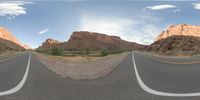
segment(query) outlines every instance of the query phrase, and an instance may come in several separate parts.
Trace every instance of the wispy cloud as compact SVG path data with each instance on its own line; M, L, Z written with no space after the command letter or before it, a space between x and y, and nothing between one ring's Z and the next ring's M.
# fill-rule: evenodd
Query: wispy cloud
M193 3L193 7L196 9L200 10L200 2L196 3Z
M131 18L126 18L108 17L98 16L87 14L82 14L81 19L81 23L80 30L83 31L87 31L103 33L105 34L119 36L123 39L134 42L145 44L149 44L153 42L156 35L159 34L162 29L164 29L160 27L162 26L158 26L155 24L160 23L161 18L156 17L144 14L140 16L134 16L130 19Z
M49 31L48 29L43 29L37 34L41 34L40 35L45 33Z
M166 4L162 4L164 5L160 5L150 6L146 7L147 9L156 10L161 10L165 9L176 8L176 6L174 5Z
M27 4L33 4L33 2L23 1L0 1L0 16L4 16L9 19L12 19L16 17L17 16L24 14L26 14L26 8L24 7L23 6Z

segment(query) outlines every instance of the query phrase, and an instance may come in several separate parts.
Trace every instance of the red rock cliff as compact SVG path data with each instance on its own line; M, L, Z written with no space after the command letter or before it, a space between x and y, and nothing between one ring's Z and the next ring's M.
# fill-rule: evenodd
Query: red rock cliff
M161 32L160 35L157 36L155 40L156 41L167 38L168 37L175 35L177 35L181 36L179 35L188 36L200 37L200 26L191 25L187 24L178 24L180 25L171 26L165 31Z
M11 41L19 45L21 45L19 41L20 40L16 40L18 39L16 38L6 29L2 27L0 27L0 38L3 39Z

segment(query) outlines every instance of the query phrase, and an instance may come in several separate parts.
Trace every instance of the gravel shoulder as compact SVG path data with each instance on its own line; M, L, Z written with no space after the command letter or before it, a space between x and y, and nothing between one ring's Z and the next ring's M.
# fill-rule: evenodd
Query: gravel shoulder
M62 76L63 77L78 80L88 80L97 79L107 75L113 71L127 56L130 53L128 52L127 52L119 54L106 56L104 57L83 57L79 56L75 57L63 57L53 56L37 53L35 53L42 63L50 70L58 75Z

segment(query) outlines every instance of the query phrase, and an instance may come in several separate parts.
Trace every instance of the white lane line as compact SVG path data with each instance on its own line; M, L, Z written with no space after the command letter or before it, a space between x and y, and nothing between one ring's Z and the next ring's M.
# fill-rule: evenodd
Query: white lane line
M136 78L141 88L145 91L151 94L162 96L166 96L179 97L187 97L200 96L200 92L194 93L172 93L162 92L155 90L154 90L150 88L146 85L144 83L140 77L139 73L138 73L136 65L134 56L134 52L132 52L132 56L134 67Z
M2 96L12 94L19 91L24 85L28 75L30 64L31 57L31 53L30 53L27 66L25 73L21 81L13 88L12 89L1 92L0 91L0 96Z

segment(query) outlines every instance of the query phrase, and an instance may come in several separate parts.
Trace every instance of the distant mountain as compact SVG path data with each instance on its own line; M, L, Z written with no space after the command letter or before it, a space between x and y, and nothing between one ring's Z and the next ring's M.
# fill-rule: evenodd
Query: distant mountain
M156 41L150 45L147 49L160 54L169 55L182 55L180 56L189 55L200 54L200 26L197 26L185 24L178 24L180 25L171 26L165 31L161 32L161 34L157 36Z
M16 39L7 29L0 27L0 51L11 50L24 50L24 48L19 41L19 40Z
M119 37L115 36L111 36L99 33L92 32L80 31L78 32L73 32L68 42L60 42L52 39L51 38L49 42L49 39L48 39L37 49L40 50L49 50L53 48L69 49L78 50L83 50L87 49L92 50L100 50L107 49L114 50L112 49L123 50L136 50L140 49L144 47L144 45L141 45L134 42L130 42L123 40ZM51 40L53 42L50 42Z

